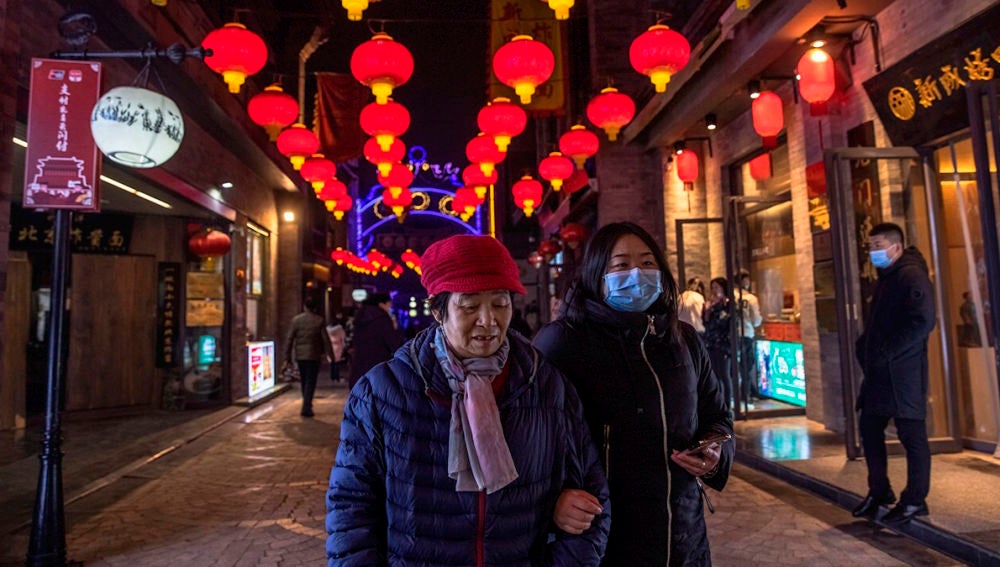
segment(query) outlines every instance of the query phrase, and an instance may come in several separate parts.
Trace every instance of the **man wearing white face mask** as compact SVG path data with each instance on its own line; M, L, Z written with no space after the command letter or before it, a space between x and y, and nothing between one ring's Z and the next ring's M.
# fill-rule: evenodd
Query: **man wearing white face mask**
M890 505L896 500L887 475L887 458L884 431L890 419L894 420L899 439L905 449L907 462L907 484L897 505L881 519L888 525L903 525L915 517L929 514L925 500L930 488L930 451L925 424L928 381L927 338L935 323L933 291L926 262L916 247L904 248L904 233L897 224L884 223L874 226L869 235L870 260L877 269L878 277L864 331L856 342L856 355L865 375L856 405L860 412L859 425L868 471L869 493L853 512L856 517L875 515L880 505Z

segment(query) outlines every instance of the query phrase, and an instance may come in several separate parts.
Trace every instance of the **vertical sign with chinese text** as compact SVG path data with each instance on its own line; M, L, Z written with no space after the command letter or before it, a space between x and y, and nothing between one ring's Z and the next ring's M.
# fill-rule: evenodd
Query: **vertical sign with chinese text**
M157 329L157 367L170 368L177 365L176 355L179 339L178 334L180 330L179 322L180 308L180 264L173 262L159 262L158 267Z
M492 55L513 36L522 34L529 35L534 39L547 45L553 52L555 59L555 67L550 79L537 87L530 104L524 106L525 110L534 115L561 114L565 106L567 65L565 58L565 41L562 24L555 19L553 11L543 2L536 0L491 0L490 76L489 87L490 98L506 97L515 102L519 100L513 89L501 83L492 72Z
M93 139L90 128L91 113L100 96L101 68L99 63L32 58L27 132L28 144L25 169L24 207L38 209L70 209L88 211L99 211L99 193L100 153Z

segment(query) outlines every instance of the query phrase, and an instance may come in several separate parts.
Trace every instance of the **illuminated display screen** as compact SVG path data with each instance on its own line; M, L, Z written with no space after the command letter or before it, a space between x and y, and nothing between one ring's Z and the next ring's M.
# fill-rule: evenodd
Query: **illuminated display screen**
M760 392L765 396L794 405L802 407L806 406L805 376L803 350L802 344L797 343L763 340L756 340L756 346L758 379Z

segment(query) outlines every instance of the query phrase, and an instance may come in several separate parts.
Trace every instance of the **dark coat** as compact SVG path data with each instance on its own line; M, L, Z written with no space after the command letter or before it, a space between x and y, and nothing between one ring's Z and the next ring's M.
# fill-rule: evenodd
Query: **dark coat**
M925 419L928 387L927 339L935 324L935 301L927 265L919 251L914 246L904 250L903 255L888 268L880 269L865 330L856 342L856 354L864 374L857 404L858 408L869 414L910 419Z
M392 358L393 354L404 342L404 337L394 326L390 315L383 309L376 305L362 305L355 314L353 325L352 338L351 369L349 381L349 387L353 387L360 378L376 365Z
M617 312L599 301L587 298L571 288L566 301L566 316L540 329L533 343L567 376L579 390L588 424L602 454L611 491L614 521L603 565L658 566L671 565L707 565L711 562L700 494L694 477L668 459L672 449L681 450L711 432L732 433L732 423L721 385L713 373L707 354L691 325L679 323L679 337L666 332L667 316ZM703 481L719 491L725 486L734 454L734 443L725 444L717 474ZM669 514L664 503L669 499Z
M524 339L510 333L509 380L497 398L503 430L519 476L513 483L489 495L484 492L457 492L447 470L451 391L433 350L434 325L403 346L388 363L377 365L351 390L341 428L341 439L327 497L327 553L330 565L476 565L478 555L486 565L597 565L603 552L610 524L607 484L583 417L579 399L571 384ZM597 496L605 509L586 533L574 537L557 530L552 522L555 501L564 488L581 488Z
M332 358L333 353L330 341L325 329L324 319L319 315L310 311L305 311L293 317L286 342L286 360L293 360L320 361L324 355Z

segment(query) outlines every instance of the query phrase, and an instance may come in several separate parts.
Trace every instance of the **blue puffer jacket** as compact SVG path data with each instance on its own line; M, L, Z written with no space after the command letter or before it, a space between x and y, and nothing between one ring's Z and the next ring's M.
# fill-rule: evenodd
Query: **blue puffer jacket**
M327 553L329 565L597 565L603 553L610 525L607 484L575 390L556 369L541 360L536 350L522 336L510 331L509 382L497 399L502 423L519 478L496 493L457 492L447 470L451 391L433 350L434 325L400 348L392 360L374 367L352 390L345 411L338 450L327 496ZM551 519L557 498L564 488L582 488L597 496L605 509L589 530L576 537L557 530Z

